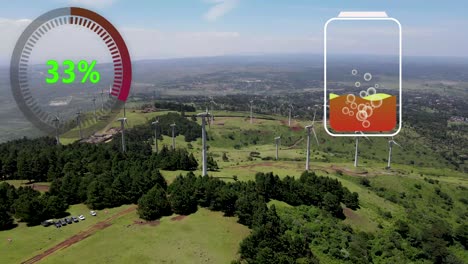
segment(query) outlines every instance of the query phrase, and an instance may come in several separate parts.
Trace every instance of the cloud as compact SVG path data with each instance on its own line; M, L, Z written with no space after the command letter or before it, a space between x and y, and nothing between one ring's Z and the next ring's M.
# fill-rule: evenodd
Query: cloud
M0 35L5 36L0 43L0 64L6 64L9 60L12 52L16 43L16 42L20 35L29 23L32 21L28 19L16 19L18 20L10 19L0 18Z
M108 7L114 4L118 0L68 0L68 2L75 5L92 7L97 8L101 8Z
M204 19L205 19L209 21L214 21L223 16L235 8L238 4L239 0L209 0L208 2L214 5L203 15Z

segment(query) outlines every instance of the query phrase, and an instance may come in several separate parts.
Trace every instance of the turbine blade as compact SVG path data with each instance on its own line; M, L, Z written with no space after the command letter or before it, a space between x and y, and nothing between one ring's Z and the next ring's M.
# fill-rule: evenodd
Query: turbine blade
M312 127L312 131L314 135L317 145L319 145L319 143L317 135L315 130L314 127Z
M312 124L314 124L316 118L316 114L317 110L315 110L313 118ZM314 131L314 133L315 133L315 132Z
M401 145L396 142L392 140L393 143L398 146L402 148L403 148Z
M362 131L358 131L364 136L364 138L370 142L372 142Z

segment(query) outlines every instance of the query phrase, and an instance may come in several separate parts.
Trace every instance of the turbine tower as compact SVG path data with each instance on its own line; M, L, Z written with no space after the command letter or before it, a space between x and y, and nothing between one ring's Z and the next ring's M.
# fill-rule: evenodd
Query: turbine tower
M97 122L97 118L96 105L96 97L97 96L93 95L93 100L92 98L94 110L94 116Z
M128 118L123 117L125 118L119 118L118 121L120 121L121 125L121 130L122 140L121 138L122 144L122 152L124 153L126 152L125 137L125 124L127 124L128 126L127 119Z
M172 129L172 149L175 150L175 125L176 127L175 121L174 123L170 125Z
M395 141L394 141L393 137L388 141L389 147L389 153L387 169L390 169L391 168L391 164L392 152L393 144L398 145L396 146L403 147L400 145Z
M202 123L202 176L206 176L207 174L207 155L206 136L206 118L210 119L211 115L208 111L205 112L197 114L197 116L201 117Z
M81 118L81 112L79 109L76 114L77 116L76 118L77 124L79 128L79 135L80 139L83 139L82 129Z
M153 124L155 128L154 127L155 143L155 153L158 153L158 132L159 120L154 121L156 122L152 122L152 126Z
M279 158L279 146L281 138L280 135L279 137L275 137L276 151L276 160L280 159Z
M291 126L291 122L292 110L293 107L292 104L289 104L289 108L288 106L289 110L289 116L288 120L289 128Z
M311 125L305 127L305 128L307 132L307 144L306 163L306 171L309 171L310 167L310 143L311 131L313 132L317 145L319 145L319 143L314 126L316 114L316 111L315 111L312 123Z
M56 140L57 145L60 145L59 131L60 121L59 117L57 116L56 115L52 121L55 125L56 135L55 134Z
M355 138L355 152L354 167L357 167L358 165L358 152L359 138L357 135ZM357 131L354 133L359 134L359 133L363 135L365 136L364 137L369 141L370 141L368 137L364 135L364 134L362 131Z
M102 88L101 90L101 94L100 92L101 96L101 111L104 111L104 92Z
M255 101L251 100L250 103L250 124L253 124L253 102Z
M214 111L214 105L217 105L213 98L214 97L210 97L210 101L211 111L210 117L209 119L211 124L213 124L214 120L214 115L212 114Z

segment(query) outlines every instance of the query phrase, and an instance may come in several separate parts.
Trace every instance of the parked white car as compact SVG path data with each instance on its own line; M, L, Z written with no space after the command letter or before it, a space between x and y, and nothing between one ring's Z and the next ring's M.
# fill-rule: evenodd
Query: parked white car
M85 220L86 219L83 215L79 215L78 218L81 220Z
M96 216L98 214L94 211L90 211L90 213L92 216Z

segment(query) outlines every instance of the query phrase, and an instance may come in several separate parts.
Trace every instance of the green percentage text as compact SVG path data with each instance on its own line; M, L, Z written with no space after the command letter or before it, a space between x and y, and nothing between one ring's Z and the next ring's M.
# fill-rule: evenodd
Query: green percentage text
M49 76L45 79L46 83L51 84L56 84L61 78L61 82L65 84L69 84L74 83L76 78L75 69L75 64L72 60L67 60L63 61L62 66L63 74L62 79L59 72L60 64L55 60L47 60L47 65L51 67L48 71ZM81 83L85 83L89 80L91 83L95 84L100 81L100 73L93 68L96 64L96 60L92 60L90 65L87 61L82 60L78 62L78 71L84 74L83 78L81 79Z

